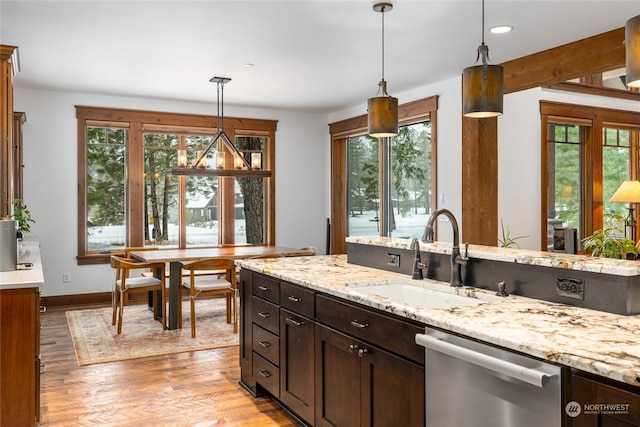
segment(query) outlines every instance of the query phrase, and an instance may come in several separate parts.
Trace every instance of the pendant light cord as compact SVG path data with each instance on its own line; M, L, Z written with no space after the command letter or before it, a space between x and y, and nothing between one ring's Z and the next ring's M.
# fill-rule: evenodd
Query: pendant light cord
M385 50L385 46L384 39L385 41L384 32L384 22L385 6L382 6L381 10L382 26L382 81L384 81L384 68Z
M485 43L484 37L485 35L485 13L484 0L482 0L482 45L486 44Z
M224 131L224 93L223 95L224 87L224 83L219 81L217 84L217 121L216 125L218 129ZM221 105L221 96L222 98L222 108ZM222 91L222 96L221 94Z

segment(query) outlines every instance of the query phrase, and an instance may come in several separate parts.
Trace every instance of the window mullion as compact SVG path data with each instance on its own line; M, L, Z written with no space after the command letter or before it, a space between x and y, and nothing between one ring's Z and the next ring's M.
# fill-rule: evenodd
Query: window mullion
M127 143L127 175L126 196L127 210L126 214L127 234L127 246L144 246L144 232L143 228L144 208L144 189L145 185L144 176L144 147L143 126L141 122L130 122L129 139Z

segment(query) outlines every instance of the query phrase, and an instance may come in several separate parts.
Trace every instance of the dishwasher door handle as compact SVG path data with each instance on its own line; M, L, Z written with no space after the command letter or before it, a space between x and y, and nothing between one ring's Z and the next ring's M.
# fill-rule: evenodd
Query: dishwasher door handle
M449 343L425 334L416 334L415 339L416 344L448 355L467 362L522 381L538 387L543 388L548 381L557 375L549 375L545 373L531 368L527 368L517 364L509 362L453 344Z

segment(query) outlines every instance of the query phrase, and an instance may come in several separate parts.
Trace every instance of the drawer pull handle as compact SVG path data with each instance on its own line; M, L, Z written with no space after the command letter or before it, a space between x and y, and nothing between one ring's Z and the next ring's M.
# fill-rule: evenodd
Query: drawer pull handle
M349 352L352 353L356 352L359 348L357 345L351 344L349 347Z
M288 317L286 319L287 323L288 323L295 326L301 326L305 324L304 321L298 320L294 318Z
M272 345L268 342L264 341L259 341L259 344L264 347L268 347L267 348L271 346Z
M368 353L369 355L369 351L366 349L359 349L358 352L358 354L361 358L367 355Z
M299 297L293 296L289 296L288 299L293 302L300 302L302 299Z
M263 377L267 378L271 376L270 372L261 370L259 370L259 372Z
M357 320L353 320L352 322L351 320L351 325L358 328L365 328L369 326L367 325L369 324L360 322Z
M266 318L270 317L270 313L266 312L258 312L258 315L261 317Z
M263 291L268 291L271 289L267 286L263 285L259 285L258 288Z

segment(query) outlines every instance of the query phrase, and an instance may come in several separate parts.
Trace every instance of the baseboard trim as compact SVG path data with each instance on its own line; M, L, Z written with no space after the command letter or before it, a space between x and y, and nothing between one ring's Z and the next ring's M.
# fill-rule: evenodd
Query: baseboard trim
M112 298L111 292L102 292L100 293L78 294L54 296L45 296L41 297L40 305L47 307L56 307L82 305L93 304L111 304ZM148 302L148 297L142 293L134 293L129 296L129 301L136 302Z

